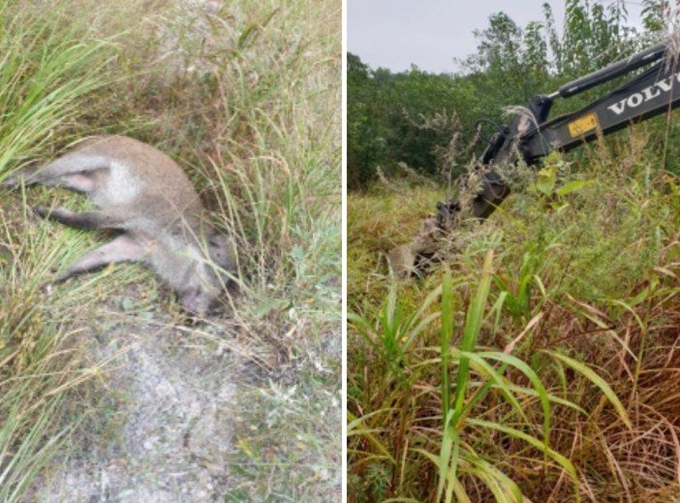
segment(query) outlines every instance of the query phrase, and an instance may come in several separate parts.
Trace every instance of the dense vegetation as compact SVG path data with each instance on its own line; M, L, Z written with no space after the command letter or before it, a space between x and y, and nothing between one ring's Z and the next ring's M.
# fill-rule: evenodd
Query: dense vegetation
M479 33L479 51L464 62L460 75L429 75L414 68L405 75L370 69L350 54L348 69L348 170L354 192L348 196L348 406L349 492L351 501L566 502L591 501L676 502L680 485L680 388L678 338L680 331L680 208L674 157L678 147L676 114L637 126L567 155L550 155L536 171L519 168L513 180L513 193L483 226L470 222L446 243L454 252L426 277L399 282L390 276L385 257L390 248L414 238L424 215L433 210L435 202L451 195L451 185L474 153L462 138L474 137L474 121L485 114L499 118L502 106L523 103L526 98L595 69L616 53L634 50L640 39L624 26L624 2L603 3L570 0L564 36L557 36L547 7L545 21L520 29L505 14L492 15L489 29ZM645 34L655 34L664 24L658 2L645 2Z
M296 0L240 2L178 1L21 0L0 3L0 181L26 163L47 161L84 136L106 133L130 135L158 147L180 163L196 185L219 228L232 234L238 244L238 268L234 288L224 295L216 313L197 324L188 324L173 296L145 270L126 263L50 288L55 273L103 239L96 233L66 228L34 217L29 208L36 203L81 208L87 204L78 194L37 187L2 192L0 210L0 502L100 500L173 501L222 500L226 501L331 500L340 490L340 472L341 84L341 3L335 0L317 2L311 13L306 2ZM143 443L129 439L156 418L168 418L168 411L187 433L183 440L169 421L161 421ZM131 383L151 370L151 392L143 395ZM193 404L184 402L183 389L201 399Z
M438 75L425 72L414 66L407 72L395 74L384 68L372 69L362 62L359 55L348 54L347 74L348 96L347 118L348 182L350 189L364 189L377 179L379 170L389 177L400 174L399 163L426 175L459 174L473 153L481 151L476 121L487 120L483 133L488 137L495 130L492 124L506 123L504 108L513 105L525 105L531 96L554 92L560 85L600 68L624 55L648 46L650 39L662 28L660 7L663 2L646 0L643 23L646 28L644 36L626 25L625 2L602 3L579 0L567 0L564 29L558 32L549 3L544 5L543 20L534 22L523 28L502 12L491 15L487 29L474 32L478 41L478 52L459 62L456 73ZM592 91L562 104L558 99L552 116L566 109L575 110L581 104L593 101ZM611 86L597 88L599 93Z

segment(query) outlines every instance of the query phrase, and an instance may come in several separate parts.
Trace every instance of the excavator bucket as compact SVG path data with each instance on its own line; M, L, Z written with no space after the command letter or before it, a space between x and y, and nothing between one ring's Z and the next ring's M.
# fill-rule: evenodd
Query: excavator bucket
M418 245L416 242L402 245L393 248L388 254L388 258L391 269L393 273L397 278L404 279L417 275L418 271L416 267L417 250Z
M451 200L446 203L437 203L437 214L431 214L424 220L418 235L411 243L401 245L394 248L388 253L388 258L391 269L397 278L403 279L421 275L426 272L433 263L440 260L439 253L442 239L446 238L452 228L456 214L462 209L458 202Z

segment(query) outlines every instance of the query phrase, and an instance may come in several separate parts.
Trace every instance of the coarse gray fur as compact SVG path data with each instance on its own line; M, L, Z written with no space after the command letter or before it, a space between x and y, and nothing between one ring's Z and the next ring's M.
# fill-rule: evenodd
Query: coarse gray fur
M111 262L132 261L147 264L180 295L184 309L193 314L204 315L226 283L228 274L235 269L233 241L226 235L216 232L208 223L199 196L186 175L174 161L154 147L128 137L118 136L102 136L86 140L76 149L41 167L30 167L12 175L1 186L14 187L23 180L27 185L38 184L63 187L86 194L101 210L76 213L62 207L50 209L40 206L33 208L37 214L73 227L92 229L115 229L123 232L113 240L86 254L55 280L61 282L75 275L97 269Z

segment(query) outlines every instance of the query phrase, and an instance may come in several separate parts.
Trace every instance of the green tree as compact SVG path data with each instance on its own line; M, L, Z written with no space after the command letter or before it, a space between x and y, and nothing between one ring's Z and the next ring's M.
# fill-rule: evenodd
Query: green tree
M414 65L409 71L395 74L386 69L372 70L355 55L348 54L348 99L347 114L348 179L350 188L361 188L373 181L379 165L388 176L396 176L396 167L401 161L425 174L434 175L442 171L450 171L452 155L441 155L442 149L451 147L453 135L461 136L458 147L466 146L467 140L475 136L477 122L482 118L498 125L508 122L503 108L513 105L525 105L532 96L553 92L563 84L600 68L624 54L631 54L636 48L631 36L636 31L626 25L627 15L625 0L616 0L604 3L594 0L565 0L566 15L563 29L557 29L552 9L548 3L543 4L543 19L521 27L502 11L490 16L488 27L474 32L478 43L476 52L460 62L460 70L451 76L426 73ZM553 115L578 109L618 84L613 82L568 100L558 100ZM645 29L662 29L664 22L662 0L643 0ZM435 121L443 116L456 117L455 121ZM461 158L458 162L463 166L467 161ZM451 129L454 122L460 131ZM477 153L485 146L479 145Z
M668 0L642 0L642 20L644 29L651 33L655 33L662 32L666 25L666 9L669 7Z
M394 79L394 98L389 118L390 127L394 134L390 142L389 161L392 167L401 161L422 173L432 175L442 169L434 152L436 146L445 144L450 139L451 131L436 127L428 120L438 114L451 114L458 108L459 100L452 77L427 73L413 66L409 72L396 75Z
M370 68L362 62L358 56L348 53L347 58L347 158L348 188L357 189L364 187L374 178L376 165L384 158L384 142L381 136L381 125L379 120L377 99L379 92L371 74Z

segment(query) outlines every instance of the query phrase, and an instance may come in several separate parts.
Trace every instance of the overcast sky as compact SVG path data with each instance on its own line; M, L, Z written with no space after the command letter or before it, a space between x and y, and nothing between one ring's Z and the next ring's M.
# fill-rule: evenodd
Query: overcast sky
M546 0L347 0L347 41L348 51L357 55L372 68L384 67L396 72L407 70L413 63L422 70L434 73L451 73L457 69L453 58L462 59L475 52L477 45L472 31L487 28L489 15L501 11L506 13L520 26L524 28L529 21L540 21L544 20L542 6ZM640 6L639 1L627 2L629 24L639 26ZM557 24L561 30L564 14L564 0L548 0L552 8ZM599 3L609 4L609 0L603 0Z

